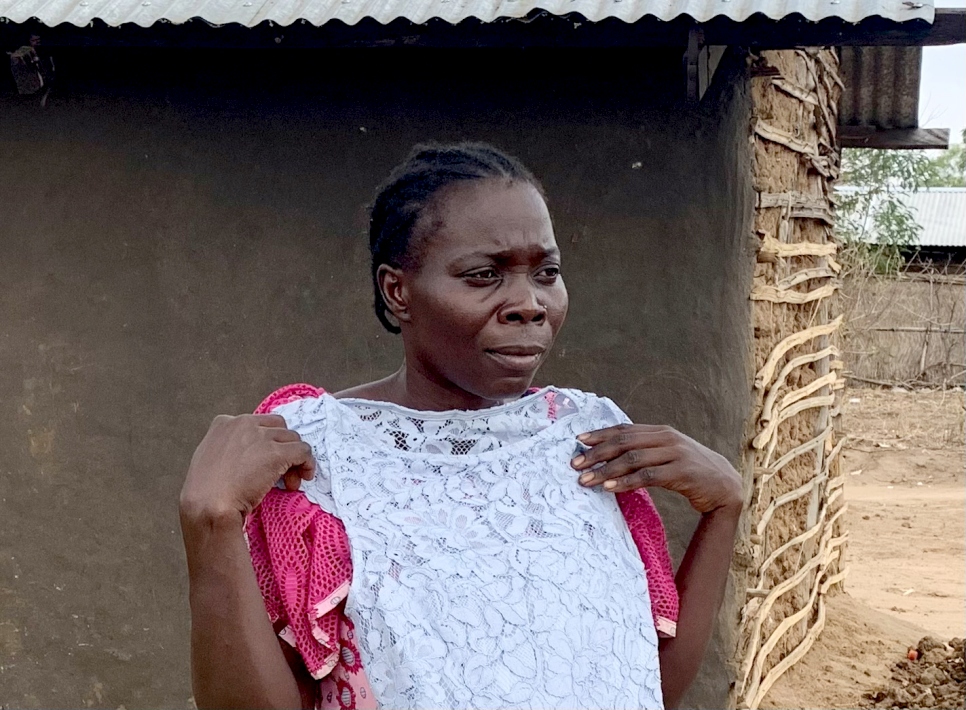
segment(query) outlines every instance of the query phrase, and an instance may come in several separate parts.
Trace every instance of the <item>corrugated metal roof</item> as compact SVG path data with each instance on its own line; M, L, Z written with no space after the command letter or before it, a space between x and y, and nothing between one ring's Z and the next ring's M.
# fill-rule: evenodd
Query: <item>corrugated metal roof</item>
M904 196L903 201L914 209L916 221L923 227L917 243L922 247L966 247L966 188L928 188Z
M873 47L842 47L840 51L840 76L845 87L840 100L838 121L840 125L855 126L867 126L883 129L905 129L918 127L918 109L922 51L920 47L877 46Z
M614 17L632 23L648 14L664 21L685 15L702 22L721 15L742 22L758 12L774 20L797 13L812 21L835 17L852 23L876 16L896 21L922 19L932 23L934 16L934 0L521 0L0 0L0 17L19 23L35 18L50 27L65 22L82 27L97 18L112 27L127 23L148 26L160 21L181 23L197 17L215 25L234 23L252 27L266 20L285 26L304 20L318 26L334 20L353 25L367 17L385 24L401 17L420 24L434 18L440 18L454 24L471 17L487 22L500 18L522 18L539 9L555 15L579 14L592 22Z
M916 244L921 247L946 248L966 248L966 187L944 187L940 188L923 188L916 192L891 193L913 210L913 216L921 228ZM873 209L867 211L864 217L864 239L874 243L877 239L873 224L873 214L875 206L884 198L881 194L873 198ZM845 185L836 188L836 192L842 194L853 194L859 189L853 186Z

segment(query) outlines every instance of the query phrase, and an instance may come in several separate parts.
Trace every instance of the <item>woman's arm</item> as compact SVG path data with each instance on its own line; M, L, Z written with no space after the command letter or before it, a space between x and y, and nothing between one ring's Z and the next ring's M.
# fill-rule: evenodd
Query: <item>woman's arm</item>
M187 558L190 590L192 683L198 708L310 708L314 706L313 683L304 681L300 684L282 649L266 612L237 513L223 519L182 509L182 528Z
M680 599L679 616L675 638L660 639L660 660L664 701L667 708L676 708L696 676L701 665L705 650L712 634L718 611L722 603L732 557L735 535L741 511L740 505L718 508L711 512L703 514L691 540L675 579Z
M739 475L724 457L669 427L627 424L582 434L578 439L591 448L571 463L581 472L580 483L589 486L603 484L605 489L617 493L648 487L661 487L681 493L702 516L675 579L680 602L676 636L660 642L660 659L664 700L667 708L675 708L697 675L722 602L732 558L737 527L742 509L742 487Z
M243 415L241 417L217 417L193 457L181 495L180 516L188 566L191 619L192 683L198 708L313 708L314 688L295 653L287 657L268 619L242 529L245 516L258 504L275 481L284 476L290 490L314 475L315 463L309 446L285 426L284 418L273 415Z

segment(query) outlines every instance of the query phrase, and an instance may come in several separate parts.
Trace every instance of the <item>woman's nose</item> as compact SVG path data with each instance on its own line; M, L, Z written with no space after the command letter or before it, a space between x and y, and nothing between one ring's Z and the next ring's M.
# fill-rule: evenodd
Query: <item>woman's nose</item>
M537 297L537 291L529 278L514 279L516 283L510 286L510 290L507 301L498 313L500 322L505 323L522 323L527 324L531 323L538 324L546 320L547 310L539 301Z

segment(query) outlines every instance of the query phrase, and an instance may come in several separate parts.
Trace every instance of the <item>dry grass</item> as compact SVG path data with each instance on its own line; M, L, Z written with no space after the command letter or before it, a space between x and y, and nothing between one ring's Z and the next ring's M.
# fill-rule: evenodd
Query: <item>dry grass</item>
M843 409L843 429L851 438L851 448L907 448L964 450L964 415L966 408L963 391L958 389L945 390L890 390L856 389L848 392Z
M865 381L895 384L913 383L929 386L963 385L966 381L966 358L962 329L966 316L961 277L953 277L936 270L901 274L889 277L871 273L860 264L847 264L848 275L843 279L839 302L847 319L842 341L846 366L852 375Z

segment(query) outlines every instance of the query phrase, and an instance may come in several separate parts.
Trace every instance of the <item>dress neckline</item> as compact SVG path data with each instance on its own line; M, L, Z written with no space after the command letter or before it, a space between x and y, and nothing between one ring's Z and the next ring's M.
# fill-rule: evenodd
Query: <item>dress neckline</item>
M419 410L386 401L352 397L338 398L326 392L321 397L328 397L341 404L389 410L407 417L422 419L430 419L445 420L452 419L469 420L501 413L511 410L516 407L525 405L551 392L560 395L560 390L552 386L547 386L542 388L529 391L519 398L486 408L470 410L453 409L447 410Z
M417 419L450 420L468 421L507 414L518 408L524 408L548 393L563 394L558 388L548 386L508 403L478 410L421 411L390 403L364 399L348 398L339 399L325 393L321 398L329 419L347 418L352 429L365 430L368 424L357 411L358 406L388 410L403 416ZM483 452L468 454L452 454L432 452L409 451L391 446L375 437L366 436L362 438L362 443L371 450L392 457L431 464L456 464L463 465L475 461L489 461L517 454L530 448L543 439L557 434L562 426L569 426L573 417L582 412L582 405L575 402L576 406L573 411L553 420L543 429L519 440ZM327 427L326 439L335 433ZM338 445L337 441L329 440L327 446Z

